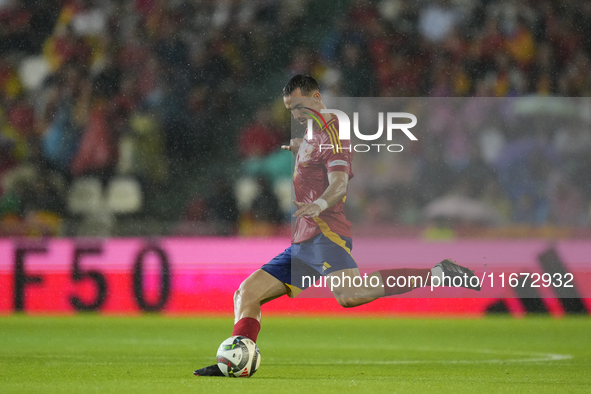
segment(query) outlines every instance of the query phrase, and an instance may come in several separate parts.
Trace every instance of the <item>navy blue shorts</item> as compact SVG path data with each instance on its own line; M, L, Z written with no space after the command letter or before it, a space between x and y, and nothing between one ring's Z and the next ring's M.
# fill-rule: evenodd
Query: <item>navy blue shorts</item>
M298 292L308 287L309 280L304 286L303 276L315 277L324 276L336 271L358 267L351 254L352 242L350 238L334 236L330 239L322 233L302 243L293 244L269 262L260 268L285 284L292 290L292 294L296 293L294 288L298 288Z

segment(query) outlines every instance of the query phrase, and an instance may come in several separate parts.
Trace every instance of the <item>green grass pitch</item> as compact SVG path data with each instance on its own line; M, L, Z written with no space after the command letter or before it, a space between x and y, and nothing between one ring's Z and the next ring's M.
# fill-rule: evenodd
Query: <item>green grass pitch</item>
M175 318L159 316L124 318L83 315L68 317L42 317L10 316L0 317L0 393L256 393L424 393L429 392L474 393L547 393L591 392L591 318L534 318L516 319L505 317L473 319L325 318L264 318L258 342L262 359L260 370L251 379L197 378L191 374L194 369L213 363L217 347L231 332L232 318Z

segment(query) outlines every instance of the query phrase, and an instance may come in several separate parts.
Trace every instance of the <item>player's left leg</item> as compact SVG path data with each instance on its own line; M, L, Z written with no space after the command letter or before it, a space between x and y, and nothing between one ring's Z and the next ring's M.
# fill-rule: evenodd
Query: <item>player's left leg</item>
M468 288L479 291L481 286L473 286L470 279L474 274L474 272L449 260L444 260L430 269L402 268L376 271L366 276L361 277L358 268L350 268L331 272L327 277L327 283L331 285L332 291L339 304L344 307L354 307L365 304L381 297L402 294L417 288L429 285L432 278L437 276L439 285L444 283L442 275L449 278L460 277L464 278L462 286Z
M327 284L330 284L331 290L337 301L342 306L348 308L365 304L385 296L382 279L381 275L377 272L368 275L365 281L367 286L363 286L363 281L358 268L349 268L333 272L327 276ZM362 285L355 287L356 280Z
M310 245L302 246L297 254L305 260L312 262L312 266L319 272L326 276L326 282L341 306L346 307L355 307L385 296L400 294L410 291L414 288L426 285L427 279L432 274L431 269L412 269L408 268L377 271L361 277L357 264L352 255L352 240L348 238L339 236L331 231L326 231L315 237ZM410 281L402 287L398 286L389 287L386 281L390 276L400 276L409 277Z
M327 283L331 285L333 294L340 305L347 308L354 307L368 303L382 297L386 296L406 293L417 287L425 285L427 280L431 273L430 269L404 269L387 270L390 274L407 278L412 278L406 286L390 287L385 284L384 277L384 271L376 271L366 276L361 276L358 268L350 268L332 272L327 277Z

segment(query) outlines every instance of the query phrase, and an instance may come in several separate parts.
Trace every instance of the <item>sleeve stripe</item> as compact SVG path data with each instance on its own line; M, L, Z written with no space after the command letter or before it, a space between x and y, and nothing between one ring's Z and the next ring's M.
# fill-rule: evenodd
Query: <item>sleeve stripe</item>
M331 142L332 147L333 145L332 151L333 149L333 154L334 154L338 153L336 151L337 143L336 145L333 136L330 131L330 125L328 129L326 129L326 131L327 133Z
M334 128L334 124L333 124L328 127L332 130L332 133L339 149L338 150L342 152L342 148L339 137L338 136L338 131L337 133L335 126Z
M331 128L336 142L340 149L341 146L341 143L339 138L338 133L334 125L329 126L329 128Z

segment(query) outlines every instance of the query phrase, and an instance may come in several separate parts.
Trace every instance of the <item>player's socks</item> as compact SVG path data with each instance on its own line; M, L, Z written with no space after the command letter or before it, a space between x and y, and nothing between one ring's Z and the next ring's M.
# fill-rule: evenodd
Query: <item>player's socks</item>
M379 271L382 277L384 286L385 294L387 296L402 294L410 291L415 288L428 285L427 281L431 273L431 269L416 269L405 268L401 269L393 269L381 270Z
M244 336L250 339L256 343L257 338L261 327L260 323L256 318L246 317L241 319L235 324L233 329L232 336Z
M210 366L196 370L192 373L196 376L225 376L219 368L217 364L215 364Z

